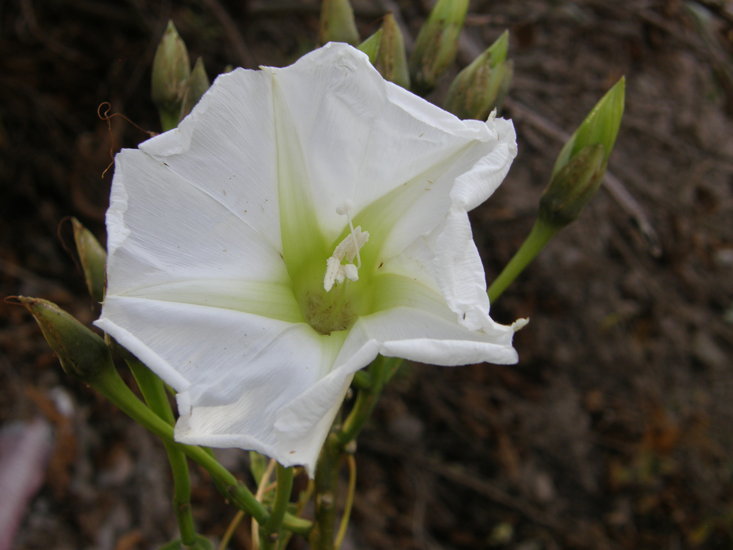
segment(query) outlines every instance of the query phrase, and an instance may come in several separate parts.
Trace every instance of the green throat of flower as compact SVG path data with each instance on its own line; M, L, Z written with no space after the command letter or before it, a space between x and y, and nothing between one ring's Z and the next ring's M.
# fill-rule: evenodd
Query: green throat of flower
M304 259L297 270L289 269L294 292L304 320L317 332L325 335L350 329L358 317L371 312L373 288L371 272L362 265L361 250L369 238L369 233L362 230L360 226L354 227L346 207L338 212L347 216L348 224L348 233L332 246L330 256L326 257L322 251ZM311 243L311 249L318 246Z

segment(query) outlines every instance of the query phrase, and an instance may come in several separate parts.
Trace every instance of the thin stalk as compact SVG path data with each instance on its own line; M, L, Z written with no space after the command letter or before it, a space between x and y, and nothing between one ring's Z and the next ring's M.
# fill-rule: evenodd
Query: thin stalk
M356 475L357 471L356 466L356 462L353 454L347 454L346 459L349 472L349 476L347 496L338 532L336 536L335 545L336 550L339 550L343 542L347 529L354 501L356 486Z
M238 510L237 512L228 526L216 550L226 550L229 543L234 533L246 514L242 510Z
M262 527L264 538L273 540L273 542L277 540L286 511L291 497L293 482L293 467L284 467L277 463L277 484L275 498L270 514L269 520Z
M277 463L274 459L270 459L266 468L260 477L255 497L258 502L262 502L270 484L270 480L277 464ZM251 532L252 546L253 550L260 550L260 529L254 517L251 522Z
M490 302L494 302L538 254L551 239L559 230L559 227L553 227L539 219L537 219L528 236L509 262L489 287L488 292Z
M306 490L299 493L298 496L298 501L296 505L295 516L300 516L300 515L305 507L310 501L314 491L315 485L313 480L309 478ZM278 540L277 549L280 550L286 550L288 543L291 538L293 533L290 531L285 531L282 537Z
M371 382L369 387L359 390L354 404L341 429L334 434L342 447L354 440L363 427L370 416L385 384L397 370L403 360L396 358L388 358L380 356L372 363L368 370Z
M104 369L96 378L86 381L105 396L116 406L138 423L163 439L180 447L183 452L207 471L221 492L237 507L246 511L262 525L269 518L269 514L264 506L255 499L254 495L225 468L206 450L200 447L179 444L174 441L173 427L160 418L138 399L120 377L115 369ZM312 527L312 522L286 514L282 527L299 534L308 535Z
M178 522L182 545L187 546L194 545L197 535L191 509L191 490L188 466L185 455L178 445L163 440L173 479L173 507ZM170 424L174 424L174 416L162 381L144 365L133 358L126 360L146 402L153 412Z

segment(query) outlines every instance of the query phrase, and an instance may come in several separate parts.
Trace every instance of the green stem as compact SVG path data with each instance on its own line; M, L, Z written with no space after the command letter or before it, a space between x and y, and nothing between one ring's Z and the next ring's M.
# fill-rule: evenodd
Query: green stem
M178 446L188 457L196 462L208 472L219 489L234 505L250 514L262 525L268 520L269 514L263 505L255 499L254 495L225 468L205 449L200 447L178 444L174 440L173 427L160 418L138 399L120 377L116 369L104 369L95 377L87 382L131 418L164 440ZM283 523L283 527L296 533L306 535L310 532L312 525L310 521L286 514Z
M488 292L490 302L494 302L538 254L550 240L561 228L551 226L539 219L535 223L526 239L499 275L489 287Z
M337 440L342 447L353 441L364 426L371 414L377 402L385 383L390 379L402 362L400 358L390 358L379 356L371 365L368 370L370 377L370 385L366 388L359 390L353 407L340 430L335 433Z
M328 436L320 455L316 470L315 483L315 499L316 511L315 524L311 536L311 546L316 550L334 550L336 510L336 494L338 486L339 468L342 446L335 433Z
M189 471L185 455L178 445L163 440L173 479L173 505L179 527L182 545L186 547L195 545L197 535L191 509L191 491ZM153 412L172 426L175 420L163 382L151 371L144 365L136 359L132 357L126 360L146 402Z
M341 429L334 430L327 439L321 452L317 466L315 480L315 496L316 514L315 523L311 536L311 546L318 550L334 550L336 535L336 498L341 460L347 446L356 438L370 416L386 382L394 375L402 360L397 358L389 358L378 356L368 369L368 376L362 377L364 383L360 384L355 402Z
M262 530L261 540L269 539L275 542L279 536L279 532L291 497L293 482L293 468L289 467L284 467L277 463L277 475L276 496L270 514L269 520L263 525Z

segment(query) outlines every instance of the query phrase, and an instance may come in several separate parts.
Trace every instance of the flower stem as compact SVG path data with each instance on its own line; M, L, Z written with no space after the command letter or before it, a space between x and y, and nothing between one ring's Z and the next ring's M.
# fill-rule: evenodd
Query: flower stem
M196 530L192 515L190 502L191 492L189 472L185 454L176 444L163 440L166 453L170 465L174 488L173 495L173 505L179 527L181 538L181 543L185 546L194 546L196 539ZM163 382L151 371L135 358L131 357L126 361L146 402L153 412L169 424L174 424L174 417Z
M524 242L498 276L489 287L488 292L490 302L494 302L536 256L559 230L559 227L551 226L538 218Z
M370 377L370 385L366 388L359 390L353 408L344 422L343 428L335 433L338 442L343 447L355 439L370 416L385 384L392 376L402 362L400 358L390 358L379 356L371 365L368 370Z
M173 427L154 413L141 401L135 395L124 382L115 369L105 369L96 376L86 381L126 414L144 427L168 442L177 445L188 457L196 462L208 472L221 492L239 508L246 511L262 524L268 520L269 514L264 506L255 499L254 495L225 468L205 448L179 444L174 441ZM313 526L310 521L286 514L283 520L283 527L296 533L307 535Z
M336 514L336 497L341 459L348 445L356 438L371 414L386 382L394 375L402 360L397 358L389 358L378 356L368 369L368 383L361 385L354 404L341 429L334 430L327 439L321 452L316 470L315 483L315 496L316 514L315 523L311 536L311 546L318 550L334 550L342 540L347 524L342 522L338 535L335 530ZM347 522L353 496L350 491L344 515ZM349 463L351 480L355 480L355 463Z
M262 527L262 535L261 539L270 543L275 542L279 537L279 532L291 497L293 482L293 468L289 467L284 467L277 463L277 484L275 498L268 521Z
M334 544L336 509L336 494L338 486L339 464L342 451L342 446L336 434L332 433L328 437L320 455L316 470L315 483L316 498L315 496L316 513L314 529L311 534L311 546L316 550L334 550Z

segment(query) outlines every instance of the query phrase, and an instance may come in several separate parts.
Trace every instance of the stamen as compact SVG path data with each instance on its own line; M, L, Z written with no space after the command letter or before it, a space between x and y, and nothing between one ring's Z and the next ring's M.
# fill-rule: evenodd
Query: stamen
M340 284L346 279L353 281L358 281L358 270L361 266L360 249L369 240L369 233L361 230L360 226L354 227L351 215L353 204L348 201L336 209L337 213L347 217L350 232L336 247L331 257L327 259L326 271L324 277L324 288L328 293L335 284ZM352 263L356 258L356 266ZM350 263L342 264L342 260Z

